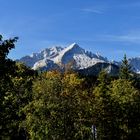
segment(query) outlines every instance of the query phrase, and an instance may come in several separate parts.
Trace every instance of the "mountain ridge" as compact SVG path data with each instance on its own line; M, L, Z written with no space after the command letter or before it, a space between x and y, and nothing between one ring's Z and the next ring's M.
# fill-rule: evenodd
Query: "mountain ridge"
M55 46L48 48L45 49L37 53L33 53L32 55L28 55L21 58L22 59L20 59L16 61L21 62L35 70L41 69L42 70L49 70L58 69L62 70L64 65L66 65L72 62L72 68L77 71L77 70L82 72L83 73L88 73L91 75L93 71L93 76L95 73L95 75L99 73L102 69L106 69L108 73L113 74L118 73L119 69L119 66L120 62L115 62L117 61L112 62L107 59L107 58L102 56L98 54L93 53L82 48L76 43L72 43L72 44L64 48L60 46ZM138 60L138 58L134 58L128 59L133 71L137 73L140 73L140 56ZM96 68L96 73L95 71Z

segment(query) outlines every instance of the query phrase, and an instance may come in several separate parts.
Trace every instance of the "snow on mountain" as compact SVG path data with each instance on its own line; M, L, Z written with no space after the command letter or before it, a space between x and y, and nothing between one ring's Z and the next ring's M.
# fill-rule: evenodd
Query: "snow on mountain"
M128 60L131 67L134 72L139 73L140 73L140 57L137 57L133 58L129 58Z
M62 50L60 54L55 58L54 57L54 62L57 63L67 64L68 62L73 60L74 56L74 55L83 54L85 53L84 49L80 48L76 43L74 43L72 44L66 48Z
M96 63L103 62L108 62L107 59L98 54L94 54L90 52L86 51L80 47L79 46L78 44L74 43L69 46L65 48L59 47L57 47L47 48L38 53L33 53L32 55L23 57L19 60L17 60L24 63L28 66L33 68L34 69L38 69L42 68L45 69L49 69L53 68L60 67L69 63L74 62L71 64L75 65L73 67L76 69L84 69L92 66L96 64Z
M81 69L89 67L99 62L104 62L104 58L102 61L102 59L98 59L98 56L94 54L91 55L92 57L89 57L84 49L80 48L78 44L74 43L72 44L66 48L62 50L58 56L53 59L56 64L68 64L69 62L73 62L74 60L75 64L74 62L75 66L73 66L77 69ZM94 55L96 57L93 57Z
M95 54L89 51L87 51L86 54L88 56L91 58L96 58L101 60L108 61L107 58L102 56L98 53Z
M86 73L90 73L91 74L93 72L97 74L101 69L106 69L108 73L117 73L121 64L121 62L113 61L108 62L107 58L106 58L102 56L98 53L95 54L91 52L87 51L86 51L79 46L78 44L74 43L69 46L64 48L63 48L59 46L55 46L50 48L47 48L37 53L33 53L32 55L28 55L16 61L26 63L24 64L36 70L37 69L46 70L59 69L63 69L65 65L71 64L73 69L78 70L80 70L84 74L86 69ZM134 57L136 58L132 58L128 59L133 71L137 73L140 73L140 57Z
M60 54L58 53L63 50L63 48L58 46L54 46L56 47L48 48L47 48L38 53L34 53L29 56L30 55L25 56L18 60L17 61L25 63L27 66L35 68L42 66L40 65L44 66L42 65L46 63L44 61L48 59L49 60L50 60ZM40 64L35 64L38 62Z
M32 68L36 70L38 69L41 70L48 70L59 69L58 65L56 64L51 60L47 59L42 59L44 60L41 60L35 63L33 67Z

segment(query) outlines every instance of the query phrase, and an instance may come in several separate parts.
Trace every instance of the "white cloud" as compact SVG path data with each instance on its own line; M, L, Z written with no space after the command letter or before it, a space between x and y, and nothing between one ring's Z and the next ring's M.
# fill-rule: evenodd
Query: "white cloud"
M101 14L104 13L100 10L95 8L85 8L81 10L84 12L91 13L99 14Z
M140 44L140 33L139 35L137 34L128 34L124 35L104 35L100 36L101 39L99 40L105 41L118 42L133 43Z

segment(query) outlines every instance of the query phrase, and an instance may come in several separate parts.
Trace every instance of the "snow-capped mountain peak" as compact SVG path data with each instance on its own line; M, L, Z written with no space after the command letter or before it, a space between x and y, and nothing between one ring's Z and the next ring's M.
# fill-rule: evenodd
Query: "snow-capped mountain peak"
M63 48L60 46L54 46L50 48L47 48L37 53L33 53L32 55L28 55L18 60L17 61L25 63L28 66L36 70L37 69L45 70L60 69L64 68L67 64L71 64L73 69L83 72L84 74L86 69L87 71L85 72L92 73L93 71L97 74L101 69L106 69L108 73L117 73L118 70L120 66L121 62L111 61L109 62L106 58L102 56L98 53L93 53L89 51L86 51L77 44L76 43L72 43L72 44L64 48ZM129 63L131 66L133 71L137 73L140 73L140 57L134 57L136 58L132 58L128 59Z
M56 47L47 48L42 51L38 53L35 53L30 56L26 56L20 59L19 61L23 62L27 65L33 68L34 69L39 69L39 68L43 69L47 69L59 67L59 68L64 65L66 65L72 62L73 68L77 69L85 69L94 65L98 63L108 63L108 60L100 55L99 54L95 54L91 52L86 51L77 44L75 43L73 43L67 47L64 48L55 46Z
M58 63L61 64L59 63L66 64L74 59L74 56L80 54L84 54L85 52L85 50L79 47L79 45L75 43L74 43L69 46L63 49L60 53L55 59L54 57L54 62L58 64Z
M73 52L78 52L83 53L84 51L85 50L81 48L78 44L74 43L73 42L70 46L66 47L66 51L71 50L75 51Z

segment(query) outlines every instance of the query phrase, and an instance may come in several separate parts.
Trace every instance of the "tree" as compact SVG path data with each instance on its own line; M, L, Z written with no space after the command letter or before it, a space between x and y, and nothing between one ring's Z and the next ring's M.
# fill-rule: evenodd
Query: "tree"
M17 63L13 61L7 57L11 49L15 48L15 42L16 42L18 38L10 39L6 40L2 40L2 36L0 36L0 118L1 116L0 125L0 139L25 139L25 135L21 130L20 126L20 122L24 119L24 115L20 115L20 112L21 108L25 106L30 101L31 97L31 93L32 81L35 75L35 72L22 64Z
M93 123L97 128L97 134L98 138L96 139L103 140L101 139L108 140L114 139L114 134L113 129L114 125L112 123L112 115L111 117L112 112L112 108L110 100L109 84L109 77L106 71L101 71L101 72L98 77L97 82L98 80L98 84L95 88L93 92L94 96L95 96L93 102Z
M40 76L39 77L34 83L33 88L33 99L24 109L24 111L26 115L26 119L24 123L23 123L25 126L28 132L30 137L28 138L33 139L65 140L69 140L73 139L74 140L87 139L90 137L91 129L91 123L89 123L89 119L87 114L89 114L88 106L86 105L90 104L87 101L88 97L88 93L82 89L82 85L83 79L79 79L77 75L73 73L61 74L58 72L47 72Z
M8 76L9 74L13 74L14 70L14 68L13 68L15 65L14 66L15 62L10 59L7 58L8 55L10 50L14 48L15 48L15 42L16 42L18 38L16 37L12 39L4 40L3 39L3 38L0 34L0 77L3 77L7 75Z
M10 50L14 48L15 46L15 42L16 42L18 38L16 37L12 39L4 40L3 39L2 35L0 35L0 109L1 107L0 114L1 119L0 122L0 135L1 139L5 134L5 132L8 130L5 128L5 124L7 121L7 116L9 112L8 113L5 106L5 102L7 94L10 90L12 85L11 76L13 76L15 73L15 62L7 58L8 55Z
M67 74L66 72L62 81L63 84L62 99L63 116L64 120L64 139L68 139L69 140L73 139L76 140L80 140L89 139L91 135L91 124L92 126L90 115L91 108L90 107L90 97L85 89L81 88L83 87L84 79L80 79L77 74L73 73ZM69 133L70 132L72 133Z
M15 68L15 72L14 76L10 76L11 82L10 80L10 85L9 87L5 89L4 96L2 104L3 109L1 113L1 124L2 128L0 132L2 134L0 134L3 138L3 139L7 138L12 139L21 139L21 140L26 138L25 134L26 132L20 126L20 122L24 120L25 117L24 117L23 113L21 113L22 108L30 102L32 98L31 89L32 91L32 80L33 80L35 76L35 72L22 64L16 64Z
M140 107L139 100L140 102L140 98L139 91L138 90L134 88L133 83L129 80L125 79L121 79L113 80L110 84L109 81L111 81L107 78L107 74L105 72L101 72L101 73L98 78L98 84L95 88L93 92L94 96L95 96L93 100L93 124L96 125L97 129L97 135L99 140L105 139L110 140L119 140L117 139L123 140L134 139L138 140L139 138L139 130L140 120L139 121L140 114L140 110L139 112Z
M123 58L122 63L120 69L119 77L122 79L130 79L128 80L132 79L132 75L131 66L130 66L128 61L126 55L124 55L124 60Z
M58 97L61 92L61 75L58 74L60 73L54 72L50 72L48 73L44 73L37 78L33 85L33 100L26 106L23 109L26 116L26 119L24 123L23 121L23 126L27 129L29 136L30 139L50 139L50 140L55 138L56 139L58 138L58 133L59 129L58 128L60 127L61 123L59 119L60 117L59 107L59 103L60 101ZM61 134L61 133L59 134L60 136Z
M139 98L140 100L139 92L132 86L132 82L128 81L130 80L123 79L119 79L112 82L110 90L110 95L113 107L114 113L115 114L111 116L113 116L116 123L117 124L115 124L118 130L117 132L117 136L119 136L119 139L122 140L134 139L137 140L139 139L139 127L140 123L139 116L140 118L140 113L139 108L140 110Z

